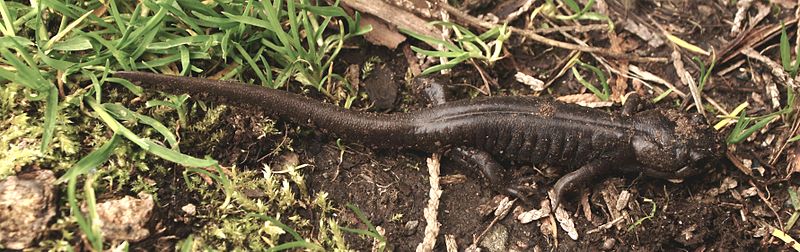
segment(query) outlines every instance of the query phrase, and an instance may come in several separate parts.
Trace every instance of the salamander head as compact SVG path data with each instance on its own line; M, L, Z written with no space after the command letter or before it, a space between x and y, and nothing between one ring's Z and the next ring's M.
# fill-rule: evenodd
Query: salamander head
M632 143L636 159L641 167L642 171L648 176L669 179L682 178L700 173L708 164L720 159L726 147L715 130L708 125L702 117L696 114L691 115L674 110L650 110L635 115L638 132L634 137Z

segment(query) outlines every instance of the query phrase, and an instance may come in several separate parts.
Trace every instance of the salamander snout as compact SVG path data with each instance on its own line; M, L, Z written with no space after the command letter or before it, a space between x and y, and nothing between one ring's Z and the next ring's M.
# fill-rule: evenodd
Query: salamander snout
M710 164L720 160L726 151L726 145L719 136L719 134L710 127L707 127L701 138L696 140L692 139L687 139L688 144L689 162L687 166L691 167L691 170L682 172L679 170L676 175L679 177L685 177L700 173L704 169Z
M648 134L644 134L634 137L633 144L634 152L643 172L648 176L670 179L683 178L697 174L707 169L708 165L720 159L726 150L726 146L717 132L703 120L698 119L696 115L690 115L676 111L669 110L658 113L649 113L641 122L647 124L651 130Z

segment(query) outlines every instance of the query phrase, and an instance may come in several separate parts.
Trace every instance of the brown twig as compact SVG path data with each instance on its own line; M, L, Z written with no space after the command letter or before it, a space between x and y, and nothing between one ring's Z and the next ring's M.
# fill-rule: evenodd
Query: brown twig
M753 187L756 189L757 194L762 201L766 204L768 208L772 211L776 218L780 218L780 216L774 206L768 199L762 191L757 187L753 181L754 180L749 180L748 183ZM776 222L778 222L780 229L781 230L785 230L782 222L780 220Z
M472 59L470 59L470 64L474 66L479 73L484 84L483 90L484 89L486 95L491 96L491 87L489 86L493 86L497 87L499 86L496 81L490 78L483 68L477 63Z

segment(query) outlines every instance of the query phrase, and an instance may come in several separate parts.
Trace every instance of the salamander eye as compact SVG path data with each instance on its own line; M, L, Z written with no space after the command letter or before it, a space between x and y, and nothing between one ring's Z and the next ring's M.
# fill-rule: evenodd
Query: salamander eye
M689 156L689 152L686 147L678 147L676 148L675 149L675 155L676 161L681 162L683 162L683 160L687 160L687 158L691 158Z
M707 162L710 157L710 155L708 155L705 153L695 150L694 150L690 152L690 157L692 161L692 163L701 165Z

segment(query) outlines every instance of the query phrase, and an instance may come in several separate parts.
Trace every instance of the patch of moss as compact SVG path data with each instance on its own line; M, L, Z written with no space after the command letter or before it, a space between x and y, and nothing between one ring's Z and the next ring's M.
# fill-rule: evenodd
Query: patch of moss
M22 99L21 86L11 83L0 88L0 126L0 159L0 180L16 173L23 167L42 157L39 146L41 143L40 138L42 134L42 128L34 124L30 116L24 111L30 109L28 104Z

